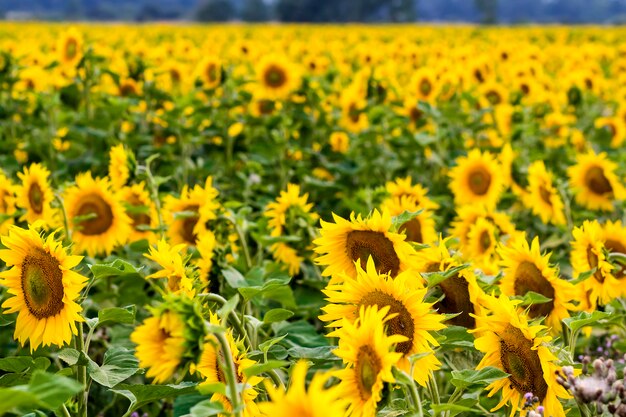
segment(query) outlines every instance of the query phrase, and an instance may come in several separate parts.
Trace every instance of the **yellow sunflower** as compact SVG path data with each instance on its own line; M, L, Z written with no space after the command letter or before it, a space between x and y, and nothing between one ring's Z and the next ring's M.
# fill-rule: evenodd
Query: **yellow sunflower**
M584 221L581 227L575 227L572 232L574 239L571 243L571 249L570 258L574 277L595 269L592 276L579 283L583 296L583 305L586 309L594 310L598 303L603 305L608 303L622 293L621 283L613 274L613 267L604 254L606 250L604 233L598 222L594 221Z
M359 317L353 322L347 321L339 328L328 335L339 338L338 348L332 352L342 359L346 367L342 370L336 372L336 376L341 380L340 387L343 392L343 398L349 402L348 412L351 416L358 417L375 416L377 404L381 399L383 387L385 382L393 383L392 367L398 362L402 354L394 351L394 345L407 340L405 336L397 335L387 336L385 326L394 316L388 314L390 307L385 307L379 310L377 306L362 306L359 311Z
M126 204L126 212L132 223L131 231L129 237L129 242L133 242L145 239L152 244L156 239L156 234L151 230L146 230L146 228L155 230L158 226L158 216L155 205L151 199L144 182L135 184L121 188L120 199Z
M214 251L217 246L216 238L214 233L208 230L198 238L196 247L200 256L199 258L195 260L195 264L199 271L199 276L200 280L206 288L210 281L210 273L213 265Z
M496 228L497 234L500 238L509 237L517 233L515 226L507 214L488 209L483 206L475 205L460 207L457 211L457 217L452 223L451 235L459 239L460 246L461 250L470 244L469 234L473 227L480 219L484 219L493 224Z
M393 216L397 216L405 212L409 212L413 213L422 210L421 212L410 220L400 225L397 231L406 235L406 241L425 244L429 244L433 242L437 239L435 228L435 222L432 213L426 209L423 209L413 197L409 196L404 196L399 198L389 198L384 201L381 206L382 210L387 210Z
M110 254L116 246L126 243L131 230L131 220L126 214L117 194L112 192L109 181L105 178L92 178L91 172L77 175L75 185L67 189L64 194L64 200L67 212L69 225L72 232L72 238L76 246L76 250L80 252L86 252L92 257L100 253Z
M54 211L51 204L54 199L54 195L49 181L50 171L40 164L36 163L24 168L24 173L18 173L18 176L21 181L21 186L16 188L16 205L26 210L25 214L20 217L20 221L25 221L31 224L41 220L46 227L52 226L54 222Z
M391 214L385 210L381 212L374 210L370 217L363 219L360 215L356 216L352 213L349 221L333 214L335 223L321 221L320 238L314 240L315 250L320 256L316 259L317 263L326 267L322 274L338 279L343 274L353 278L358 274L354 262L360 260L361 268L365 268L368 258L372 257L378 271L389 274L393 277L404 271L411 269L415 251L409 243L405 241L406 235L391 232L392 222Z
M499 239L498 229L495 224L484 218L479 218L474 225L471 226L467 236L468 242L462 249L464 259L471 260L474 265L486 274L491 275L496 274L498 269L497 264L499 256L496 250Z
M14 190L14 186L12 184L10 179L6 177L4 173L0 171L0 236L5 234L9 231L10 226L14 224L14 216L16 209Z
M0 250L0 259L10 268L0 273L0 285L7 287L7 294L11 295L2 305L5 314L18 312L14 336L23 345L29 340L31 352L41 345L46 346L54 345L61 346L70 342L72 334L77 335L77 323L84 321L80 313L83 308L76 302L88 279L71 270L79 264L83 257L70 255L52 233L45 239L33 228L26 230L14 226L1 240L6 249Z
M454 195L456 205L477 204L485 205L489 209L494 209L497 204L505 185L504 180L500 172L500 166L496 159L491 153L487 152L481 153L479 149L474 149L465 157L459 157L457 160L457 166L451 169L449 176L451 177L450 187Z
M369 121L366 111L367 101L356 88L348 88L342 92L340 101L341 109L341 119L340 123L347 131L354 133L358 133L368 128L369 126Z
M151 246L148 254L144 254L145 257L157 263L163 269L145 277L149 279L167 278L167 283L166 287L169 292L175 293L181 291L192 297L194 293L193 280L186 275L185 264L182 257L181 252L185 248L186 244L180 244L172 247L164 240L162 239L158 242L156 247Z
M475 339L475 348L486 354L476 368L481 369L491 366L507 372L510 376L491 383L488 387L490 397L502 390L502 400L490 411L495 411L510 402L511 407L511 417L523 408L525 402L524 395L530 393L537 397L545 409L544 415L555 417L566 417L560 399L566 399L571 397L567 392L556 380L556 371L560 369L557 363L557 357L552 353L548 344L552 337L540 334L545 326L529 325L526 316L520 313L516 307L518 302L512 301L504 294L498 298L490 297L485 299L485 314L476 317L477 328L471 331L480 336Z
M571 186L575 194L575 198L577 203L589 209L594 210L612 211L614 200L623 200L626 196L626 190L621 183L615 172L617 164L609 160L605 153L596 154L591 150L585 154L578 154L576 159L577 161L576 165L569 167L567 171Z
M257 362L248 358L246 354L235 340L232 334L232 330L229 329L226 333L226 337L230 349L231 359L234 365L237 384L242 384L244 387L241 394L243 399L244 406L243 417L254 417L259 415L258 407L254 400L259 396L255 387L264 379L258 376L246 377L245 371L251 367L257 364ZM224 354L217 339L214 335L208 335L202 349L202 353L198 362L192 369L200 375L204 380L201 385L219 383L227 384L227 380L224 374L223 366L220 362L225 358ZM228 398L221 394L214 394L210 400L221 402L228 411L232 411L232 406ZM210 313L209 320L211 324L220 325L219 320L215 314Z
M504 275L500 282L500 288L503 294L510 296L523 296L530 291L540 294L552 300L546 303L531 305L528 309L529 318L546 317L545 323L553 333L559 333L561 329L561 320L570 316L568 311L577 309L570 301L577 299L578 293L571 283L560 278L556 267L551 266L549 262L551 253L541 255L539 240L536 236L530 246L523 234L507 247L499 246L499 253L502 259L501 264Z
M184 185L179 198L170 195L166 196L164 203L164 217L165 221L169 226L167 233L170 242L175 245L182 243L189 245L196 245L198 237L202 235L207 229L206 223L217 218L216 211L220 206L216 199L218 195L218 191L212 186L212 177L207 177L204 187L197 185L191 189Z
M272 55L267 55L260 60L256 67L257 79L260 87L263 91L265 96L272 99L282 99L286 98L295 90L300 87L301 79L301 75L299 69L284 56Z
M528 171L528 192L524 194L523 202L534 214L539 216L544 223L551 223L557 225L562 225L566 224L564 212L564 205L558 191L553 184L553 176L551 172L547 171L543 161L536 161L529 166Z
M389 314L396 314L387 323L387 334L404 336L407 340L397 344L395 350L403 355L397 366L408 373L411 369L408 357L420 353L431 353L415 361L413 377L419 384L425 385L431 372L439 368L440 363L433 353L433 346L439 345L430 332L446 328L442 323L444 316L434 313L431 304L424 302L426 291L411 272L403 272L394 278L387 274L380 274L370 256L365 270L355 261L356 274L354 278L344 274L340 284L329 284L323 292L327 297L329 304L322 308L323 313L319 318L324 321L330 322L328 326L337 327L343 326L345 320L352 322L357 319L360 308L376 305L380 308L389 307Z
M109 174L113 188L117 190L125 186L130 176L129 162L131 156L128 150L124 147L123 143L118 145L111 147L109 154L109 164L108 168Z
M290 379L290 385L288 391L267 384L267 390L270 397L270 401L260 403L259 408L263 415L275 417L291 417L298 416L315 417L344 416L347 405L346 400L342 398L342 392L337 384L326 389L327 382L334 375L330 372L323 374L317 373L312 379L307 390L306 388L307 363L303 360L294 365Z
M387 182L385 187L391 198L412 197L420 208L428 210L438 210L439 205L428 198L428 189L419 184L412 184L412 178L408 176L404 178L398 178L391 182Z
M603 129L608 132L611 139L610 146L614 148L619 148L623 143L626 138L626 124L622 118L615 116L611 117L603 117L596 119L594 123L595 127L599 129Z
M604 246L609 252L626 254L626 229L621 220L616 221L607 221L602 227ZM626 266L622 265L618 265L618 269L614 270L612 273L614 277L624 283L623 279L626 278ZM626 294L626 286L622 285L623 290L622 297Z
M437 78L435 73L431 68L422 67L416 71L412 76L409 85L409 90L418 100L431 103L435 101L439 93L439 86L437 82Z
M81 34L77 29L72 27L62 34L58 41L57 48L61 63L71 66L76 66L83 56L83 38Z
M130 336L130 340L137 345L135 355L139 360L140 367L148 368L146 376L154 379L154 383L163 383L171 378L179 368L186 350L184 332L185 325L180 315L171 310L159 310L151 317L145 319L143 323L136 328Z
M204 87L208 89L213 89L219 86L222 80L222 64L220 59L214 56L205 56L199 63L196 70L197 76L202 82Z

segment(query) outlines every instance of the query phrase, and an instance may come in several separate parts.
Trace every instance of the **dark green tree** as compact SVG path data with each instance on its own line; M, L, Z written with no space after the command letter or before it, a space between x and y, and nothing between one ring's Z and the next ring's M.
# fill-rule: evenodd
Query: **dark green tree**
M247 22L261 22L269 20L269 12L268 8L266 4L263 0L246 0L243 5L241 12L241 19Z
M484 24L493 24L497 23L498 17L498 0L474 0L475 6L479 12L481 21Z
M196 12L196 20L203 22L222 22L229 21L235 18L236 14L236 10L230 0L205 0L199 7Z

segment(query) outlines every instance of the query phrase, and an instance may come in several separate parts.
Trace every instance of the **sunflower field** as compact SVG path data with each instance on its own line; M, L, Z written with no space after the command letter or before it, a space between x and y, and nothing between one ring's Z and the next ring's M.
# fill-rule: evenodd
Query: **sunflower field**
M1 23L0 38L0 415L52 416L417 417L487 416L528 417L626 416L626 60L626 29L593 27L317 26L68 25L35 23Z

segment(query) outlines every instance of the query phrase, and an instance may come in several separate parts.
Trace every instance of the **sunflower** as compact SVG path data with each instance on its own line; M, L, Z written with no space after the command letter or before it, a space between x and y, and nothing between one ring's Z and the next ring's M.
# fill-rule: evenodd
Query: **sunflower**
M336 131L331 133L329 140L329 145L330 143L331 149L335 152L342 153L344 154L348 152L350 144L350 140L348 134L345 132L340 131Z
M473 149L467 157L461 157L457 159L457 166L450 171L451 182L450 187L454 195L456 205L477 204L485 205L488 209L495 209L505 184L504 179L500 173L500 166L496 159L491 153L487 152L482 153L477 149Z
M199 63L196 70L197 76L202 82L202 86L208 89L213 89L219 86L222 81L222 64L218 57L212 56L205 56Z
M512 236L518 233L513 223L507 214L486 209L484 206L464 206L457 210L457 217L452 223L451 235L459 239L461 251L470 244L470 239L469 234L473 227L480 219L484 219L493 224L500 239Z
M480 314L481 308L480 301L485 294L478 284L475 274L468 268L464 268L435 286L443 294L443 299L435 303L434 308L441 314L459 314L447 321L446 324L461 326L471 329L475 327L475 314ZM437 244L418 251L417 256L419 265L418 270L422 273L445 272L462 264L462 260L456 255L451 254L447 246L450 238L443 239L440 237Z
M626 254L626 229L621 220L616 221L608 221L602 225L603 238L605 247L609 252ZM620 265L618 270L613 270L613 276L619 280L626 278L626 267ZM626 287L624 287L624 293L626 293Z
M531 209L534 214L539 216L544 223L551 223L555 225L565 225L566 221L563 209L564 205L558 191L553 184L553 176L551 172L547 171L543 161L536 161L529 166L528 171L528 192L524 194L524 204Z
M49 183L50 171L40 164L36 163L24 168L24 173L17 173L22 185L16 188L16 205L26 210L25 214L20 217L20 221L26 221L31 224L41 220L47 227L54 225L54 211L51 204L54 199L53 191Z
M148 368L146 376L154 379L154 383L163 383L170 379L180 367L186 349L185 344L184 330L185 326L183 319L173 310L157 310L153 316L145 319L143 323L135 329L130 336L130 340L137 345L135 355L139 360L140 367Z
M581 227L575 227L572 233L574 238L571 244L570 258L574 277L595 269L592 276L579 283L584 296L584 307L593 311L598 303L603 305L618 297L622 291L620 282L612 273L613 267L605 256L606 250L604 233L598 222L585 220Z
M431 103L435 101L439 93L439 86L437 83L437 78L435 73L431 68L422 67L415 72L412 76L409 85L409 91L411 91L418 100Z
M269 55L262 58L256 67L257 78L260 86L266 96L273 99L282 99L286 98L295 90L300 87L301 79L301 75L297 67L288 61L286 57L274 55Z
M113 188L117 190L125 186L130 176L129 162L132 156L129 151L125 148L123 144L120 144L115 146L111 147L109 154L109 164L108 168L109 174Z
M79 32L73 27L63 33L61 37L58 39L57 50L60 55L60 62L69 66L76 66L81 59L83 54L82 50L83 48L83 38L80 32Z
M602 130L606 131L611 139L610 146L614 148L619 148L622 144L626 138L626 124L622 118L615 116L613 117L604 117L596 119L594 123L595 127Z
M295 364L289 379L290 385L287 393L281 389L267 384L267 390L271 401L259 403L259 409L263 415L275 417L287 417L300 416L315 417L344 416L347 404L338 385L331 386L326 388L327 383L334 374L330 372L323 374L318 373L313 377L307 391L306 386L307 364L303 359Z
M502 259L501 264L504 275L500 282L500 288L503 294L510 296L523 296L530 291L540 294L552 301L546 303L531 305L528 309L529 318L546 317L545 323L553 333L561 332L561 320L570 316L568 311L577 308L570 302L576 299L578 295L574 286L569 282L559 278L557 268L550 265L549 261L551 253L541 255L539 240L536 236L530 246L523 235L514 240L508 247L500 246L499 253Z
M430 332L445 328L444 317L431 311L432 305L424 302L426 291L411 272L403 272L394 278L387 274L380 274L370 256L365 270L355 261L356 274L354 278L344 274L340 284L330 283L324 291L329 304L322 308L323 313L319 318L324 321L330 322L329 326L339 327L344 325L344 319L353 322L358 318L360 308L376 305L381 309L389 306L389 314L396 314L388 321L387 333L391 335L399 334L406 337L406 341L397 344L395 350L403 355L397 366L408 373L412 369L408 358L419 353L431 353L415 361L413 377L419 384L424 385L429 378L430 372L439 368L440 363L434 354L432 346L439 346Z
M617 164L609 160L605 153L596 154L591 150L585 154L578 154L576 159L577 161L576 165L569 167L567 171L571 186L575 194L575 198L577 203L589 209L594 210L613 211L613 200L623 200L626 196L626 190L621 183L615 173Z
M377 404L381 399L384 382L394 383L392 368L400 359L402 354L394 351L394 344L408 340L405 336L397 335L387 336L385 326L394 316L388 314L390 307L385 307L379 310L377 306L362 306L359 311L359 316L354 322L346 321L341 327L328 335L339 338L338 348L333 351L335 355L343 359L346 368L337 372L336 376L341 380L340 386L343 392L343 398L349 401L348 414L355 417L375 416Z
M544 415L555 417L566 417L560 399L571 398L566 390L556 382L557 358L546 344L552 340L550 336L540 334L545 326L530 325L525 315L518 312L517 301L512 301L504 294L497 298L489 297L484 300L485 314L476 317L477 328L471 331L479 335L474 342L476 349L486 354L476 368L496 367L508 373L509 377L495 381L487 387L490 397L502 390L502 400L490 411L494 411L509 403L511 404L511 417L524 406L524 394L531 393L537 397L545 409Z
M149 242L154 242L156 238L155 233L151 230L146 230L146 228L155 229L158 227L158 217L155 205L150 198L148 191L145 188L145 182L135 184L121 188L120 199L126 204L126 213L131 220L132 226L128 241L133 242L145 239Z
M210 283L210 274L213 264L214 254L217 244L216 238L214 233L208 230L207 230L198 238L196 247L200 256L199 258L195 260L195 264L199 271L199 277L201 282L206 286Z
M374 210L370 217L363 219L360 215L356 216L352 213L349 221L333 214L335 223L321 221L320 238L314 240L315 250L320 256L316 259L316 263L326 266L322 274L338 279L341 273L353 278L358 274L354 262L360 260L361 268L365 268L369 257L371 257L378 271L389 274L393 277L404 271L411 269L415 251L409 243L405 241L406 235L391 232L392 220L390 213L385 210L381 212Z
M472 263L486 274L497 274L497 261L500 259L496 251L499 240L498 230L495 224L484 218L479 218L474 225L471 226L467 236L468 240L466 245L462 247L462 252L465 259L472 260Z
M254 401L258 395L255 387L264 379L258 376L246 377L245 371L253 366L257 365L257 362L248 358L246 354L235 340L232 334L232 330L230 328L225 335L230 349L231 359L234 365L234 369L238 384L244 385L242 396L244 405L243 416L249 417L259 416L258 407ZM198 362L192 369L200 375L204 380L201 386L210 384L221 383L226 384L227 380L224 374L223 366L220 362L224 359L224 354L217 339L214 335L208 335L203 346L202 353ZM228 398L221 394L214 394L210 400L221 402L228 411L232 411L232 406ZM220 325L219 320L215 314L210 313L209 318L209 322L214 325Z
M185 248L186 244L180 244L172 247L164 240L162 239L158 242L156 247L150 247L148 254L144 254L145 257L157 263L163 269L146 277L150 279L167 278L167 283L166 287L169 292L175 293L181 290L192 297L194 293L193 280L186 275L185 264L181 255L181 251Z
M179 198L169 195L165 198L164 205L164 219L169 226L167 234L171 243L175 245L182 243L189 245L196 245L198 237L202 235L207 229L207 222L217 218L216 211L220 206L216 199L218 195L218 191L212 186L212 177L207 177L204 187L197 185L190 189L186 186L183 187Z
M88 279L71 270L79 264L83 257L69 255L61 243L55 240L55 236L51 234L45 239L33 228L26 230L12 226L8 235L3 236L1 240L6 249L0 250L0 258L10 269L0 272L0 284L7 287L7 294L13 295L2 304L5 314L18 312L14 336L23 345L29 340L31 352L41 345L45 346L54 345L61 346L70 342L72 335L78 332L76 322L80 323L84 320L80 314L83 308L76 302Z
M340 123L347 131L354 133L358 133L368 128L369 124L367 113L366 114L367 101L356 88L348 88L342 92L340 100L341 112L341 119Z
M65 190L64 197L70 227L77 251L81 252L85 251L91 256L102 253L109 254L118 245L125 244L131 231L131 220L126 214L118 196L112 192L109 181L105 178L92 178L91 173L87 172L76 176L76 185Z
M429 190L420 184L412 184L412 178L408 176L404 178L398 178L393 181L387 182L385 186L386 191L388 192L391 198L395 198L410 197L414 199L419 207L428 210L436 210L439 208L439 204L435 203L427 196Z
M479 100L481 107L495 107L508 102L509 95L509 91L500 83L492 80L480 85L478 89L479 96Z
M10 226L14 224L14 216L16 209L14 190L14 186L12 184L10 179L6 177L4 173L0 171L0 235L4 235L9 231Z
M430 244L436 240L435 222L431 213L427 210L420 207L418 202L412 196L405 196L398 198L390 198L385 200L382 204L382 210L388 210L392 216L398 216L405 212L414 213L423 210L410 220L400 225L397 231L406 235L406 241L410 242Z

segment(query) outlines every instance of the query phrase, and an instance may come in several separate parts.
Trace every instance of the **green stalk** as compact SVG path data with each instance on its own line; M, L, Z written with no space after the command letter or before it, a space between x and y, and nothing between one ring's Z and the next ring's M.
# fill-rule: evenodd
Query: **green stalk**
M224 367L224 372L228 387L230 400L235 417L241 417L241 411L239 408L239 396L237 388L237 377L232 357L232 353L228 341L223 333L214 333L220 344L222 350L224 359L223 363Z
M77 380L83 387L83 391L79 394L78 399L78 417L87 417L87 386L86 382L87 378L87 370L85 365L77 365ZM87 352L85 352L85 346L83 336L83 324L79 323L77 327L78 329L78 333L75 338L76 342L77 350L84 353L87 357Z
M243 336L248 345L249 348L252 348L252 344L248 334L243 327L238 317L235 312L230 312L229 317L231 322L241 336ZM211 293L201 293L196 296L206 300L220 304L222 306L228 301L219 295Z

